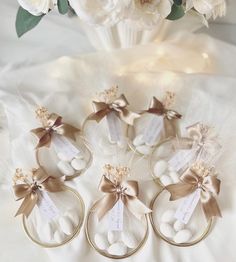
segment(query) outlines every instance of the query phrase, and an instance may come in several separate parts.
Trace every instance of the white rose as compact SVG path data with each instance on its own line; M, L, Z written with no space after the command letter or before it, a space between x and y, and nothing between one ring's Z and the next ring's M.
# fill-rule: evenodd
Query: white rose
M133 9L129 14L129 18L134 21L136 21L137 26L141 27L139 28L146 27L151 27L155 25L161 20L165 19L170 13L173 2L172 0L133 0Z
M187 0L186 3L186 9L187 11L193 8L201 15L203 15L208 19L212 17L215 19L219 16L220 17L224 16L226 12L226 1L224 0Z
M26 10L33 15L37 16L48 13L50 9L53 9L57 2L57 0L18 0L19 4L23 7L22 8Z
M133 0L69 0L69 3L81 20L87 23L91 24L108 25L112 25L116 23L121 19L124 17L125 11L127 7L131 2Z

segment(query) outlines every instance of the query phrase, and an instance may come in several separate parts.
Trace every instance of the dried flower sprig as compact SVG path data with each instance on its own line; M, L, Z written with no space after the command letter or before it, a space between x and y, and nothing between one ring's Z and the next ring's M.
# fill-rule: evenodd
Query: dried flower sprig
M129 176L130 172L130 168L129 168L125 166L113 166L109 164L106 164L103 169L104 169L104 174L112 181L116 183L118 182L118 183L124 180Z
M48 112L47 108L43 107L38 107L40 108L37 108L35 112L36 114L36 118L40 120L43 126L47 126L47 122L49 117L50 117L50 113Z
M107 89L102 92L101 91L98 95L98 99L102 102L104 102L108 104L112 102L117 98L118 90L118 86L114 86L116 87L112 87L109 89Z
M209 175L216 176L217 174L217 172L216 172L214 167L208 167L202 162L198 162L194 163L191 167L191 170L196 173L196 174L200 176L205 177Z
M169 108L174 104L175 100L175 93L173 92L167 91L165 94L165 96L163 100L163 104L165 108Z

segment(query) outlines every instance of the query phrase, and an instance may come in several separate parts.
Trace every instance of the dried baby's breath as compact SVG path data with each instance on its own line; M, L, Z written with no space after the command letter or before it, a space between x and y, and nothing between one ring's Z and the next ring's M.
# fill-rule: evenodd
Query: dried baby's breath
M37 108L35 112L36 114L36 118L38 118L41 122L43 125L44 126L48 125L47 124L48 119L50 115L48 111L45 107L40 107L38 108Z
M20 182L27 183L28 179L28 175L24 174L22 170L23 169L17 168L15 172L15 174L13 178L13 183L16 184Z
M172 106L174 104L175 98L175 93L173 92L167 91L163 100L163 103L164 107L168 108Z
M109 89L107 89L102 92L101 91L98 95L99 100L108 104L109 103L113 102L117 97L118 90L118 86L114 86L116 87L112 87Z
M113 166L109 164L106 164L104 167L104 172L105 174L111 181L116 182L120 182L124 180L128 177L130 173L130 169L128 167L124 166Z

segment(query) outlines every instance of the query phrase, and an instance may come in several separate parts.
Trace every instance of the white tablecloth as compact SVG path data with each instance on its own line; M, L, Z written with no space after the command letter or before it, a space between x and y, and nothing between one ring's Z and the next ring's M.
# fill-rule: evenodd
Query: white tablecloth
M151 232L145 247L136 255L125 261L176 262L195 262L202 261L213 262L225 260L231 262L235 261L234 245L235 239L236 194L234 189L236 184L235 173L235 158L236 98L235 94L236 76L235 64L236 54L236 48L232 45L224 43L202 35L195 36L184 33L170 36L168 41L160 45L153 44L128 50L117 51L112 54L104 52L95 53L83 35L77 29L76 24L68 19L54 16L41 24L41 28L25 36L24 40L17 40L14 34L13 25L15 3L6 1L1 3L2 16L0 26L1 35L0 82L0 98L1 104L8 113L10 123L6 123L5 114L1 113L1 150L0 181L1 185L0 194L1 198L0 213L0 241L1 261L5 262L26 261L57 262L64 261L72 262L81 261L109 261L94 252L87 244L83 230L79 236L70 244L62 248L46 251L34 245L28 240L23 231L20 219L13 217L18 204L14 202L12 193L10 189L10 176L16 163L24 162L23 153L10 151L17 145L16 127L23 131L28 124L20 110L15 116L11 115L10 104L15 99L16 104L28 101L48 105L51 111L55 111L64 115L77 123L81 122L91 109L89 104L96 92L117 83L127 95L133 108L143 108L148 102L152 95L160 96L165 90L171 90L176 92L178 98L177 109L183 113L184 118L181 124L182 128L197 121L202 121L217 127L225 147L218 165L222 187L219 202L222 209L223 218L218 220L213 230L206 240L191 248L178 248L167 245ZM99 179L100 174L94 166L88 173L79 178L74 186L82 193L87 209L98 194L94 192ZM140 184L142 198L148 203L157 189L150 179L145 177ZM79 113L75 115L70 114L75 106ZM96 179L92 185L88 186L95 173ZM223 30L216 37L222 37L227 31ZM100 168L102 160L98 160L94 163ZM236 39L230 36L229 42L234 43ZM143 191L147 186L151 189L148 193ZM234 27L228 26L230 32L235 31ZM53 97L61 103L52 103ZM64 54L60 59L52 60ZM225 24L218 27L226 27ZM216 30L211 33L217 34Z

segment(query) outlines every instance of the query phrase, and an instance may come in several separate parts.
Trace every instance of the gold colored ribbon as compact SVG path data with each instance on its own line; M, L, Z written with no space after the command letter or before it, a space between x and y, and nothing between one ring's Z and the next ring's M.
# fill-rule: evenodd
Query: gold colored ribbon
M118 183L114 183L110 180L104 175L103 176L99 186L99 190L105 193L105 196L95 204L93 210L97 213L99 220L110 210L111 210L116 203L120 199L133 215L139 219L141 219L143 215L152 212L149 208L144 205L138 198L138 185L137 181L125 181Z
M182 115L177 112L176 111L165 108L165 107L162 102L161 102L155 97L153 97L149 105L149 108L146 110L141 111L141 113L145 113L145 112L153 114L160 116L163 116L164 125L165 133L166 131L166 136L170 137L171 136L175 136L176 134L176 128L175 124L173 120L180 119L181 119Z
M133 125L135 119L139 117L140 117L140 115L131 111L126 108L129 104L125 96L123 94L118 98L113 101L113 102L108 104L104 102L99 102L93 101L93 105L94 113L91 114L88 119L91 120L95 120L99 123L105 116L111 112L115 112L121 120L128 124L129 125Z
M54 113L52 113L49 117L47 123L45 127L42 127L31 130L31 132L35 134L39 139L39 141L36 147L37 148L39 148L45 146L49 147L51 143L53 133L55 133L59 135L65 136L73 140L76 140L75 134L80 131L79 129L71 125L62 122L62 117Z
M17 196L17 201L23 199L23 201L15 216L17 216L21 214L23 214L27 217L28 217L37 203L39 199L38 190L45 190L49 192L59 192L64 190L64 185L60 179L58 178L54 178L49 176L41 166L40 168L33 172L32 176L33 182L31 183L17 184L13 186L14 191L16 198Z
M221 212L216 200L214 196L218 195L220 191L220 185L221 181L217 177L213 175L208 175L200 174L194 170L190 168L182 175L179 183L166 186L166 189L171 193L170 201L172 201L188 196L199 188L201 189L200 198L201 204L207 221L215 216L222 217Z
M218 142L215 135L213 133L209 131L209 127L205 126L201 123L197 123L193 125L188 127L187 128L188 136L190 137L186 138L176 138L173 142L176 149L190 149L194 148L196 149L196 153L200 154L205 152L210 154L214 156L221 148L221 146Z

